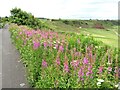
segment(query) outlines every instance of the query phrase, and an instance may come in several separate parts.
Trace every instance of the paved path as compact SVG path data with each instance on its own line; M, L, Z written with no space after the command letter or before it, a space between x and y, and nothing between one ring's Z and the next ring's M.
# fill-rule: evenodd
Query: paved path
M18 61L20 60L20 59L18 51L17 51L12 43L11 44L10 34L8 30L9 29L3 29L2 32L2 60L0 58L0 64L1 62L2 61L2 88L28 88L27 79L26 81L25 73L25 69L22 63ZM1 36L0 38L0 46L1 44ZM1 35L1 29L0 31L0 37ZM0 78L1 80L1 76Z

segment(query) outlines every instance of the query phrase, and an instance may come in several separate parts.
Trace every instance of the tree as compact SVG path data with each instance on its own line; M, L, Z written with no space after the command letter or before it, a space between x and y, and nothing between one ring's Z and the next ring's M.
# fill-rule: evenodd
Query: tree
M15 23L19 25L26 25L32 28L38 29L39 28L45 27L47 26L43 25L42 21L37 18L36 18L30 13L25 12L27 11L23 11L19 8L15 8L10 11L11 12L11 16L10 19L12 23Z

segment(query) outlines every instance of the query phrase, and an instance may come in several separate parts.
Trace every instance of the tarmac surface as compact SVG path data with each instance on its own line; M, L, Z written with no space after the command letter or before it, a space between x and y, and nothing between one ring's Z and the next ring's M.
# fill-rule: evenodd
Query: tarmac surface
M10 31L9 33L8 28L4 28L6 29L0 29L0 51L3 51L1 52L0 53L0 64L3 64L1 65L0 66L0 90L2 86L2 88L28 88L28 85L26 77L25 69L23 65L20 61L20 56L18 50L16 50L14 45L12 44L10 36ZM2 79L2 84L1 82Z

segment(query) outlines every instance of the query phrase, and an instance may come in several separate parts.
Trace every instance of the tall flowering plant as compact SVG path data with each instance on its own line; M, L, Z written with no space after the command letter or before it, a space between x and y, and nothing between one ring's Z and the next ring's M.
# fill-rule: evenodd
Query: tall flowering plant
M41 88L70 88L117 88L119 73L118 74L119 69L118 65L119 65L120 60L117 53L118 51L117 49L113 49L98 42L89 37L83 35L71 34L63 34L56 32L44 30L35 30L22 26L12 25L14 26L10 26L11 37L16 47L19 51L21 55L22 60L25 65L28 72L28 80L30 84L32 87Z

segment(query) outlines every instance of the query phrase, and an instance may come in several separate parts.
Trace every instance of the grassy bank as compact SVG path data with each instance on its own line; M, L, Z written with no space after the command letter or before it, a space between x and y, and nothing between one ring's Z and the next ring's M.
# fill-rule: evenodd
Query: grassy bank
M92 36L97 40L101 41L107 45L112 46L110 47L118 48L118 35L115 33L118 33L118 29L117 22L114 23L116 23L115 25L113 24L109 21L106 23L105 22L103 23L103 21L99 21L97 22L102 23L105 27L105 29L101 29L93 28L90 27L94 25L92 24L96 22L94 21L90 21L88 20L87 22L84 20L80 20L80 21L85 23L85 22L88 23L88 27L87 27L82 28L82 25L80 29L79 27L81 26L78 27L74 25L72 26L68 24L66 24L61 21L56 21L42 20L53 30L59 32L63 32L72 33L70 32L85 34L83 35L88 35L88 34Z
M118 63L120 59L118 59L118 50L105 45L102 43L97 41L90 36L80 35L82 34L70 33L59 33L54 31L42 30L34 30L23 26L19 26L14 25L10 26L11 37L16 47L19 51L20 52L22 61L26 67L28 75L28 80L31 86L31 87L38 88L100 88L104 89L109 88L117 88L117 86L119 81L118 74L119 76L118 70L119 68L117 67L120 63Z

